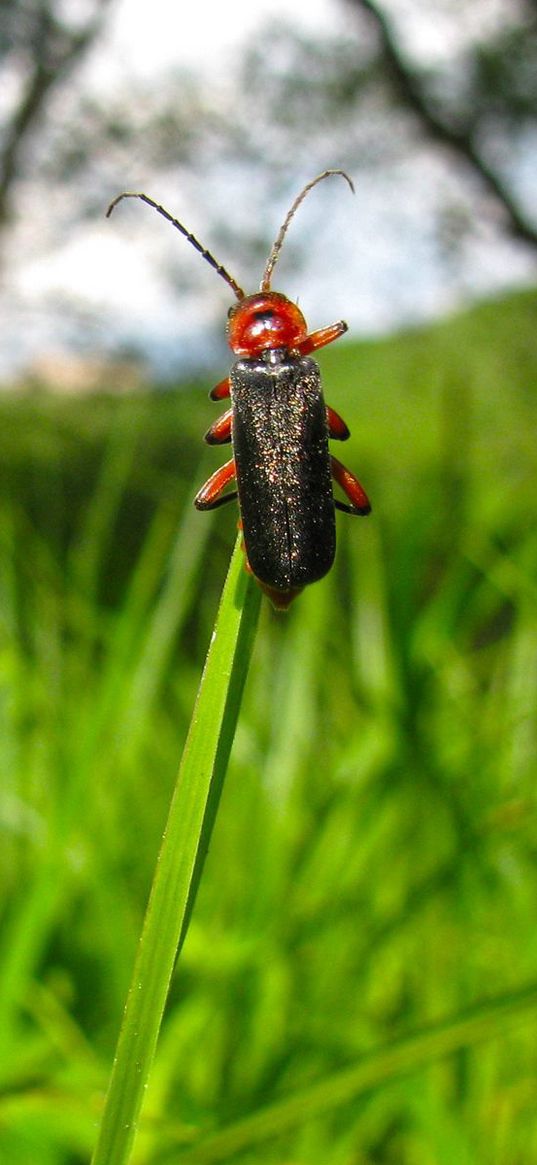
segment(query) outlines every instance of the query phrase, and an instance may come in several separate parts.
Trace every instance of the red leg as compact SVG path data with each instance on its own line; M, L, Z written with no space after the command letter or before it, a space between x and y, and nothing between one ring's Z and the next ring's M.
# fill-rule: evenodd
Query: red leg
M312 333L305 338L298 346L298 350L302 355L306 355L334 341L348 330L348 325L343 321L339 321L333 324Z
M221 497L222 492L228 484L234 480L236 476L234 459L232 459L215 471L199 491L194 500L194 505L200 510L207 510L215 508L237 498L236 490Z
M224 399L230 396L230 385L229 378L227 377L219 382L212 390L209 395L211 399L215 401Z
M232 411L230 408L216 420L206 433L204 439L209 445L228 443L231 439L231 431Z
M339 461L335 458L331 457L332 474L336 482L340 485L350 502L350 506L335 499L336 508L355 515L365 516L371 512L371 506L367 494L356 477Z
M326 411L328 429L329 437L333 439L346 440L350 437L350 432L346 424L339 414L331 407L327 406Z

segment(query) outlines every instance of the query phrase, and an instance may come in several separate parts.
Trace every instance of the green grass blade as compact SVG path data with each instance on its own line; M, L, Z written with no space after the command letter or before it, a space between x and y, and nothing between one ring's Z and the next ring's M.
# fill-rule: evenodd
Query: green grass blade
M173 797L145 921L122 1026L93 1165L122 1165L128 1160L144 1092L147 1083L176 956L185 933L200 877L218 804L235 729L254 639L261 593L244 570L243 557L237 540L210 646Z
M508 1025L528 1021L528 1012L535 1012L537 1005L537 987L533 985L521 991L474 1008L466 1014L395 1042L363 1058L356 1064L331 1075L318 1083L266 1108L207 1138L194 1148L183 1153L178 1158L182 1165L203 1165L210 1162L235 1159L235 1155L249 1150L293 1127L318 1118L320 1114L335 1108L399 1077L418 1070L425 1064L448 1055L460 1049L501 1036Z

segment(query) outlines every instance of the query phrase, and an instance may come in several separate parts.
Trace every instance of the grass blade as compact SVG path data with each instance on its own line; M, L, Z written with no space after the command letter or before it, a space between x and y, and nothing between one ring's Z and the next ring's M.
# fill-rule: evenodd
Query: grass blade
M187 927L214 822L235 729L255 633L261 593L244 570L238 538L228 574L181 763L146 916L119 1040L93 1165L123 1165L128 1160L136 1129L136 1124L152 1062L174 964Z
M331 1075L310 1087L264 1109L208 1137L193 1149L180 1154L181 1165L205 1165L210 1162L235 1159L236 1154L247 1151L293 1127L318 1118L320 1114L335 1108L399 1077L417 1071L427 1063L439 1059L465 1047L502 1036L509 1025L528 1021L528 1012L535 1012L537 1004L537 987L533 985L517 993L477 1006L464 1015L402 1039L365 1057L356 1064Z

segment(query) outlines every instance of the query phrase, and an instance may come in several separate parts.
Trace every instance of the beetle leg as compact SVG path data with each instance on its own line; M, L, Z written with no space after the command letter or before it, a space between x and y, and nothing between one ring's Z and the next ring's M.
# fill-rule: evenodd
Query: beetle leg
M348 330L348 326L343 320L316 331L307 336L297 347L301 355L305 355L331 343Z
M211 391L209 395L210 399L217 401L230 397L230 384L229 377L227 377L219 382Z
M211 426L205 435L204 440L210 445L227 443L231 441L231 431L232 411L230 408L216 420Z
M200 510L207 510L216 508L228 502L237 498L237 490L221 496L226 486L236 478L235 463L232 459L216 470L198 492L194 500L194 505Z
M345 422L337 412L332 408L327 405L326 410L327 424L329 437L333 439L346 440L350 437L350 432Z
M331 456L331 464L332 474L336 482L340 485L350 502L350 506L338 500L334 500L335 508L354 515L365 516L370 513L371 507L368 497L358 479L339 461Z

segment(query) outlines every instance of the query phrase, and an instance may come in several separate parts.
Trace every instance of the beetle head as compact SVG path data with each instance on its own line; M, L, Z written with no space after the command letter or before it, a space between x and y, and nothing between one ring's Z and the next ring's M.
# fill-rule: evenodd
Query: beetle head
M307 326L303 315L299 308L283 294L269 291L256 293L246 297L231 307L228 316L228 339L230 347L238 355L254 355L269 348L296 348L307 336Z

